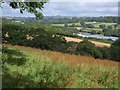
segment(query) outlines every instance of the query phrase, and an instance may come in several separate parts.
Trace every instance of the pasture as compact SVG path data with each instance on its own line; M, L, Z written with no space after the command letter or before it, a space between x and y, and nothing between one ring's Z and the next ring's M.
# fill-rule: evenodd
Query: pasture
M99 22L85 22L85 24L91 24L98 28L99 28L99 25L104 25L108 26L111 25L115 25L117 23L111 23ZM64 26L64 24L50 24L53 26ZM66 23L69 25L75 24L76 25L80 25L79 21L78 23Z
M85 24L90 24L94 26L94 28L91 28L83 27L79 24L81 23L67 23L68 27L74 28L83 32L87 32L90 33L95 31L96 33L101 32L102 32L102 28L99 27L99 25L112 26L113 26L117 23L112 23L98 22L85 22ZM63 27L66 25L64 24L51 24L52 26L56 26ZM79 26L70 27L72 26L69 25L73 25L71 24L77 25ZM117 28L118 28L118 27L117 26Z

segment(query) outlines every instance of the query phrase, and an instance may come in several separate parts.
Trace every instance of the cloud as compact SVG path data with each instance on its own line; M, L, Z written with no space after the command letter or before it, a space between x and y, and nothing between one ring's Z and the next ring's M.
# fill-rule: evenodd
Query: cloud
M93 1L93 0L68 0L72 2L63 2L67 0L62 1L64 0L61 0L61 2L53 2L56 0L50 0L52 1L48 1L50 2L44 5L46 6L43 7L45 7L42 12L45 16L54 16L58 15L67 16L117 16L118 14L118 3L117 1L119 0L94 0L94 1L95 2L91 2L89 1ZM29 14L31 13L24 12L24 14L20 14L20 11L17 9L15 9L15 10L8 6L10 5L7 4L3 4L2 7L3 5L2 15L5 16L9 16L24 17L34 17L34 14ZM80 1L78 2L73 2L75 1ZM108 1L110 2L107 2Z
M43 9L43 14L49 16L56 15L71 16L97 16L95 15L100 16L117 16L118 14L118 3L116 2L52 2L47 4L46 5L44 11Z
M50 2L119 2L119 0L50 0Z
M19 9L14 9L7 4L5 3L3 4L2 5L2 16L10 16L14 17L12 16L19 17L31 17L32 16L33 17L35 15L25 12L22 14L21 14Z

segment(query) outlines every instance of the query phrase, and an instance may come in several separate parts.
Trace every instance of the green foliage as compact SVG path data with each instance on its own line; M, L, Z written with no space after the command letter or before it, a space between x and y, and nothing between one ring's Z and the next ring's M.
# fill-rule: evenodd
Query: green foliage
M83 55L92 56L96 58L101 58L101 54L96 48L94 44L87 40L84 40L78 44L77 49L78 50L76 50L78 54Z
M68 24L64 24L65 27L68 27Z
M100 28L104 29L105 27L105 25L99 25Z
M24 11L29 13L33 13L36 17L37 19L41 19L43 16L41 12L39 12L43 9L41 8L44 8L44 4L47 3L48 0L41 0L41 2L25 2L27 1L21 2L10 2L9 6L10 5L13 9L18 9L21 11L19 12L23 14Z
M85 21L83 20L80 21L81 26L85 27L83 26L85 26Z
M17 59L17 57L13 58L16 54L17 52L17 55L21 56L22 53L18 53L18 51L9 49L8 48L4 48L3 55L4 62L3 65L3 88L9 87L10 88L14 88L27 87L31 88L35 87L40 88L44 88L61 87L65 87L69 85L69 82L66 81L69 80L70 75L72 78L72 69L71 69L67 66L61 65L63 64L58 64L54 62L47 60L43 57L43 58L37 60L31 59L30 58L30 63L28 59L27 60L21 59L26 63L22 63L22 67L15 63L12 64L12 66L8 60L10 60L12 62L16 61L17 62L20 64ZM11 57L9 57L9 52L11 55ZM12 70L13 70L12 68L15 68L14 69L14 71L9 71Z
M3 57L4 63L2 64L3 68L2 73L2 80L3 78L2 87L5 88L118 88L118 79L116 78L118 75L118 70L114 67L110 67L110 68L102 66L95 65L89 65L82 63L77 65L73 67L68 66L66 63L55 62L51 60L50 55L52 55L44 52L34 51L34 49L31 53L31 49L23 48L16 48L16 49L12 47L11 48L8 46L10 48L3 47ZM18 58L21 57L25 57L26 59L27 60L23 59L21 62L25 62L19 65L16 63L9 63L15 61L19 63ZM9 60L10 58L10 62L8 62ZM11 57L8 56L11 55Z
M91 24L86 24L85 27L89 28L93 28L95 27Z
M110 54L112 59L115 59L116 61L120 61L120 39L116 40L111 46L110 49L111 53Z
M94 30L90 32L92 33L90 34L94 34L93 35L98 33Z
M100 58L105 59L111 59L110 51L108 47L97 47L97 48L102 55L102 57Z
M56 17L58 18L50 17L50 19L46 20L43 21L49 21L45 23L54 24L59 24L72 23L78 23L82 25L80 26L84 26L85 24L85 22L97 22L93 24L101 23L105 23L102 25L106 25L106 23L118 23L118 21L119 21L117 16L113 17L114 16L106 16L108 17L104 16L106 17L78 17L80 18L76 17L63 17L65 18ZM51 20L51 18L52 18L52 19ZM99 26L98 25L98 27L99 27Z
M97 58L108 59L112 59L112 60L116 59L116 58L111 57L111 55L109 56L110 51L108 49L104 48L99 48L95 47L95 45L90 42L85 40L85 41L79 43L71 42L67 42L64 38L64 36L80 38L83 39L82 37L76 37L76 35L73 35L73 32L78 32L78 30L74 30L70 28L60 27L54 27L46 25L40 25L38 26L31 23L19 24L12 22L14 23L9 22L5 22L3 19L4 22L2 26L3 40L4 43L6 43L14 45L28 46L38 48L45 50L51 50L65 53L76 54L91 56ZM97 40L103 42L112 43L112 41L95 39L88 38L88 39L93 40ZM115 55L119 52L119 48L117 52L117 49L114 53L117 53ZM10 37L6 37L6 34L10 35L8 36ZM32 38L33 39L28 39L28 37ZM117 60L118 60L119 57L117 57ZM118 48L116 47L115 47L116 49ZM107 53L108 51L108 55Z
M114 36L118 37L119 35L119 30L118 29L114 30L110 28L112 27L107 28L109 27L107 27L103 29L103 32L105 36Z
M112 26L108 26L108 29L112 29L113 27Z

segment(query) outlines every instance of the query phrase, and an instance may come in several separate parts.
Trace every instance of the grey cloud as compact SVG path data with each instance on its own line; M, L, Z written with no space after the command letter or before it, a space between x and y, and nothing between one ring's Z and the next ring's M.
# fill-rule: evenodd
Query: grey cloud
M49 2L51 3L47 3L45 6L45 7L42 12L43 12L44 15L49 16L56 15L71 16L111 16L109 15L113 16L118 15L118 9L117 11L118 5L118 3L116 2ZM35 15L24 12L24 14L20 14L19 10L14 10L10 8L6 3L5 5L4 3L2 12L3 16L19 16L24 17L24 16L28 17L26 16L32 16L32 17Z
M117 10L117 4L119 3L115 2L95 2L97 3L93 2L85 2L87 3L83 2L78 3L70 2L58 2L54 3L55 2L51 3L46 8L45 10L47 10L47 8L53 5L55 5L55 7L50 10L57 12L60 12L56 14L63 15L67 15L72 16L70 15L75 16L80 16L84 14L86 14L86 16L91 15L89 14L94 15L96 15L96 13L102 15L117 15L118 11Z

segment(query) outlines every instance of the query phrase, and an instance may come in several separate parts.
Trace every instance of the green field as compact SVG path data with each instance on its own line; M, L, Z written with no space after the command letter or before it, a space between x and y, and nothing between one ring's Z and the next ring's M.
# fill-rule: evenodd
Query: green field
M13 46L9 46L7 45L8 48L3 48L3 88L49 88L55 87L58 88L62 87L63 88L118 88L118 71L117 62L104 61L103 60L101 64L98 63L101 61L97 60L95 65L95 61L90 61L95 59L89 57L77 56L73 56L50 51L46 51L27 47ZM72 62L72 67L66 63L64 62L63 64L61 61L66 61L70 59L72 60L78 59L78 57L81 61L82 62L75 65L74 66ZM103 66L106 62L108 65ZM85 62L81 59L85 59L86 60ZM60 62L55 62L59 60L60 60Z
M99 25L106 25L107 26L117 24L115 23L108 23L96 22L97 23L91 22L85 22L85 24L91 24L95 26L95 27L99 27ZM53 26L64 26L64 24L50 24ZM80 25L80 23L74 23L76 25ZM72 25L73 23L68 23L68 25Z
M75 28L79 30L80 30L80 29L85 32L90 32L94 31L98 32L103 30L100 28L99 29L99 25L103 25L110 26L117 24L115 23L107 23L93 22L85 22L85 24L90 24L94 26L94 28L90 28L80 27L82 26L78 27L73 27L71 28ZM64 24L50 24L53 26L59 26L64 27ZM68 25L73 25L71 24L80 25L80 23L79 23L68 23Z
M53 26L62 26L63 28L64 24L50 24Z
M97 31L102 31L102 29L98 28L82 28L82 31L90 32L93 31L99 32Z
M64 24L50 24L53 26L62 26L63 28ZM68 23L68 25L72 25L73 23ZM76 25L81 25L78 23L74 23Z
M91 24L95 26L95 27L99 27L99 25L104 25L108 26L111 25L115 25L117 23L109 23L99 22L93 23L95 22L86 22L86 24Z

